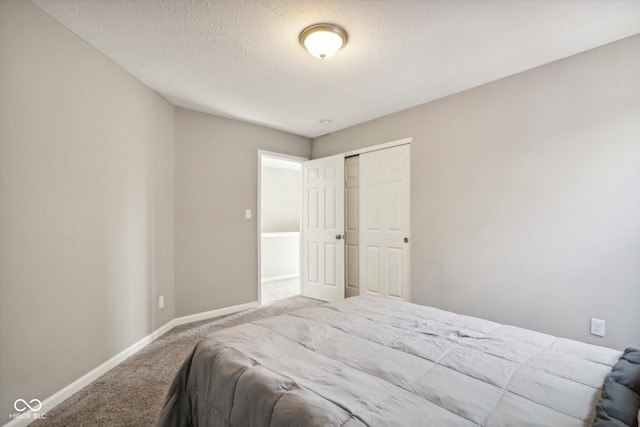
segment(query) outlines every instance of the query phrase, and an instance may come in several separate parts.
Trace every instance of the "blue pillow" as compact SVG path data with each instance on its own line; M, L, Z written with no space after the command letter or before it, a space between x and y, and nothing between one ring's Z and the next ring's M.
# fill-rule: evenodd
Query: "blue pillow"
M613 367L611 372L605 381L600 399L596 406L596 416L592 427L638 427L638 412L640 408L640 350L635 348L627 348L620 359Z

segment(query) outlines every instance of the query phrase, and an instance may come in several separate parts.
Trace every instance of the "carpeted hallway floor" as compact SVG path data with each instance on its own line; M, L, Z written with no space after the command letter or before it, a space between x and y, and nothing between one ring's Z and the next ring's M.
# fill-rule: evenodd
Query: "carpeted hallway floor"
M270 282L263 282L261 285L261 291L262 305L270 304L274 302L288 298L293 296L300 295L301 291L300 286L300 280L299 276L294 278L286 279Z
M31 426L154 426L165 400L166 394L174 376L197 342L207 335L221 329L291 311L295 309L319 305L323 302L299 296L295 296L272 304L230 315L184 325L174 328L74 395L47 413L47 419L34 422Z

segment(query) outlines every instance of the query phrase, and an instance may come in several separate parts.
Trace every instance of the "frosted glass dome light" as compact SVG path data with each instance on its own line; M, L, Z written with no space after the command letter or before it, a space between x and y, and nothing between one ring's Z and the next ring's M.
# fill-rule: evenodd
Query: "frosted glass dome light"
M345 30L333 24L315 24L304 29L299 36L300 43L308 50L311 55L320 59L325 59L331 57L347 43L347 34Z

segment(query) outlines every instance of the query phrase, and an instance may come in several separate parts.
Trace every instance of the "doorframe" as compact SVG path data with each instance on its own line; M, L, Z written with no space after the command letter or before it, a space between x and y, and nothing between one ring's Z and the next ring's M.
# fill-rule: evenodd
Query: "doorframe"
M263 150L258 150L257 173L257 206L256 211L257 233L257 301L258 306L262 305L261 293L262 289L262 282L261 273L262 269L261 260L261 240L262 242L261 211L262 175L262 161L263 157L268 157L283 160L296 162L301 164L305 161L309 160L308 158L290 155ZM301 228L302 214L302 202L299 209L300 226L299 224L300 243L299 251L301 254L302 248ZM302 261L300 258L300 275L302 271ZM302 293L302 285L300 282L299 292ZM300 179L302 184L302 173ZM301 197L302 195L302 187L301 189Z

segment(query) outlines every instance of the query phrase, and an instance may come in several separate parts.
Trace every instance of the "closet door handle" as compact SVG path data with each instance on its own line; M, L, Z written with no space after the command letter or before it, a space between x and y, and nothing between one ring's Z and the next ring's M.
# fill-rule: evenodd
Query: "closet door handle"
M407 237L404 238L404 243L408 243L409 242L409 238Z
M338 234L334 237L338 240L340 240L344 237L340 234Z

